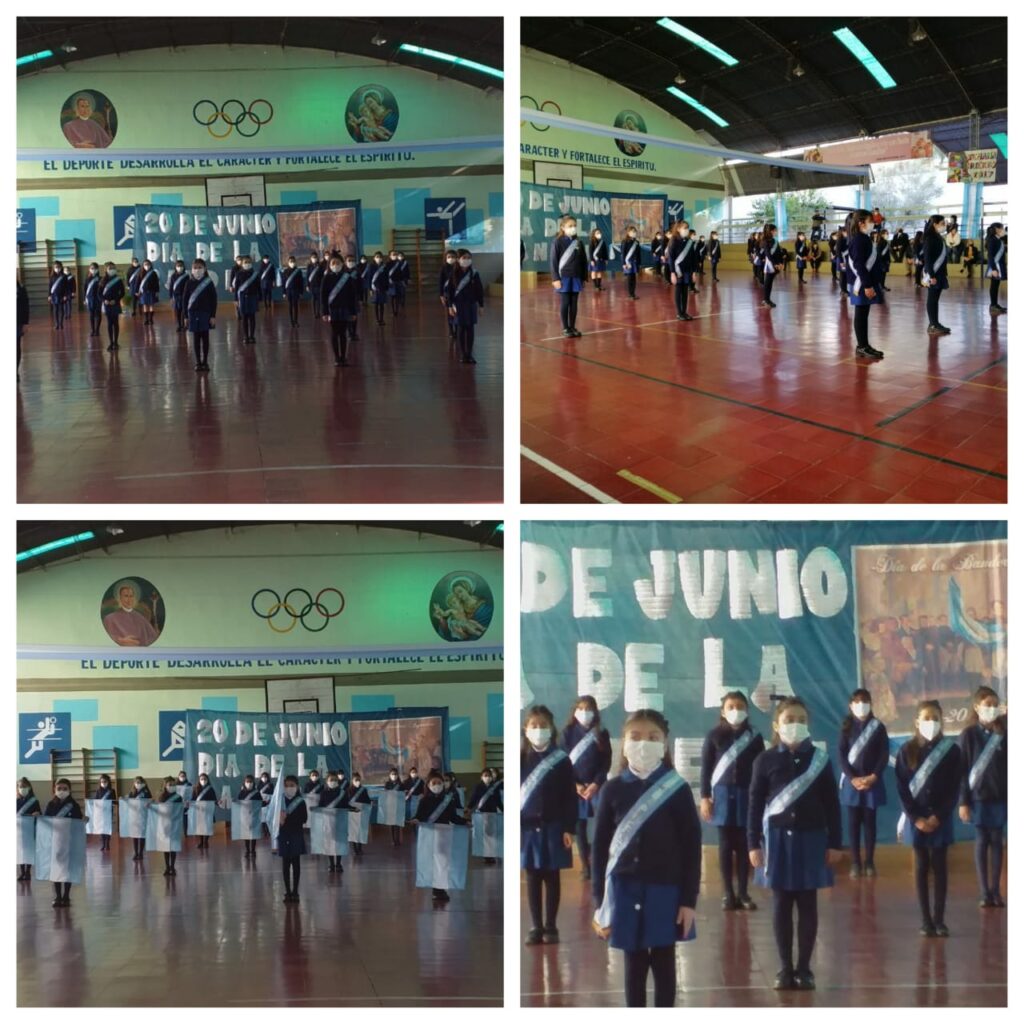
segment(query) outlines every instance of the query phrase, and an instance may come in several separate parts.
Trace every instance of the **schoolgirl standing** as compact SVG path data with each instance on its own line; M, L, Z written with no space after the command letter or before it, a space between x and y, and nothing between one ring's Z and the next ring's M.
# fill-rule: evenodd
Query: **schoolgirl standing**
M103 800L116 801L117 797L111 782L110 776L106 774L102 774L99 778L98 783L98 787L94 794L94 800ZM110 850L110 833L101 835L101 852Z
M582 866L582 877L588 881L591 876L588 827L595 814L599 792L606 782L611 765L611 747L608 730L601 728L600 713L595 699L589 695L578 698L571 715L563 730L560 745L569 754L577 794L578 812L575 829L578 850Z
M700 254L699 243L696 231L693 229L689 229L688 237L693 246L693 268L690 285L690 290L694 295L699 294L698 279Z
M833 283L837 282L838 278L838 232L832 232L829 237L828 243L831 274Z
M440 772L433 770L428 777L426 790L419 802L414 821L422 823L460 825L465 826L469 824L459 812L459 800L456 791L445 792L444 780ZM451 900L447 890L432 887L432 898L435 903L446 903Z
M182 300L187 320L188 331L193 334L193 346L196 371L209 371L210 330L214 328L217 308L217 290L208 274L205 261L198 258L193 261L190 278L184 286Z
M361 809L359 813L366 814L370 813L371 800L368 792L362 781L361 774L357 772L353 774L351 785L348 790L348 799L351 806L359 805ZM363 843L351 843L356 859L361 859L363 852Z
M331 329L331 340L335 366L342 367L347 366L347 343L355 340L358 315L358 299L355 272L355 257L350 255L347 259L347 264L343 269L341 256L332 254L328 273L323 277L320 304L325 322L329 322Z
M54 328L58 330L63 329L65 316L65 303L67 288L67 280L64 273L63 264L59 261L55 261L52 272L49 278L49 291L48 300L51 306L53 323Z
M854 329L856 341L856 354L865 358L880 359L884 357L884 353L870 345L868 338L868 322L871 306L882 301L878 285L877 251L871 239L871 213L865 209L849 213L847 220L847 230L850 238L846 259L849 300L854 307Z
M259 274L254 267L251 256L245 254L242 258L241 266L235 277L235 294L243 329L243 342L249 344L255 343L256 316L258 305Z
M391 310L394 318L398 316L403 297L402 282L401 262L396 251L392 250L389 254L386 266L388 289L388 296L390 300Z
M169 776L165 778L161 793L157 801L162 804L173 803L183 803L183 799L177 790L177 783L173 777ZM165 867L164 876L176 876L176 862L177 852L169 851L163 853Z
M127 799L152 799L151 793L145 779L140 776L135 778L133 785L127 795ZM141 838L133 838L133 861L142 861L144 858L145 846L145 837Z
M621 244L623 274L626 280L628 297L633 300L637 300L636 287L639 273L642 267L642 248L634 225L628 225L626 235Z
M306 282L312 299L314 316L318 320L321 316L321 283L323 271L317 252L313 251L310 255L306 270Z
M209 777L206 773L200 773L197 784L193 787L192 798L193 803L216 801L216 794L210 782ZM201 850L209 850L209 836L198 836L197 848Z
M143 272L142 267L140 266L138 258L133 256L127 274L127 288L130 296L131 316L135 318L139 302L139 290L138 286Z
M54 791L54 796L47 804L43 813L48 817L68 818L80 821L83 817L81 808L72 797L70 784L67 779L58 779L55 784ZM52 907L67 907L71 905L70 898L71 882L53 882L55 897L52 903Z
M304 827L308 817L308 811L303 795L299 793L298 780L295 775L287 775L283 781L283 802L280 813L277 841L277 852L282 860L285 890L284 903L299 903L300 858L306 851L304 832Z
M708 247L705 236L701 235L697 241L697 272L700 277L704 277L704 268Z
M811 744L808 709L801 700L794 697L781 700L774 709L772 745L754 763L749 797L748 836L750 863L757 869L756 880L773 890L773 928L781 965L774 982L775 990L816 988L811 963L818 927L817 889L834 885L833 868L841 858L842 833L838 789L827 753ZM793 909L797 912L797 961L793 964Z
M949 931L944 919L948 885L947 851L954 841L954 810L959 799L962 776L962 758L960 750L952 739L942 735L942 710L938 701L924 700L917 704L914 734L898 752L895 769L896 784L903 810L898 827L898 838L914 847L915 880L922 919L920 934L925 937L948 937ZM934 880L934 900L929 899L929 874Z
M595 228L591 234L587 250L588 268L590 272L590 278L594 283L596 291L602 291L602 279L607 267L607 262L610 256L610 250L608 242L604 239L601 229Z
M710 261L712 274L712 282L718 282L717 271L717 267L721 259L721 244L716 231L712 231L709 236L708 251L708 256Z
M558 943L557 915L560 901L560 872L572 866L572 841L578 815L578 807L572 765L567 753L557 745L557 732L550 710L541 704L528 709L524 723L520 759L521 866L526 872L527 894L532 926L526 939L526 945Z
M690 236L688 222L680 221L674 225L673 234L667 250L666 258L671 271L671 282L674 287L675 306L678 320L689 321L694 318L687 311L689 290L696 264L695 242Z
M922 247L922 281L926 283L928 288L927 298L928 334L945 335L952 333L950 329L941 324L939 317L939 302L942 291L949 287L947 262L949 251L942 233L945 223L944 215L934 214L926 221Z
M650 709L631 713L624 725L620 773L608 782L599 802L594 845L593 899L595 904L594 927L599 935L624 952L626 1006L645 1007L647 972L653 973L655 1007L673 1006L676 990L675 942L692 939L701 871L701 830L691 789L671 765L667 750L669 726L663 715Z
M318 795L323 790L324 785L320 778L320 774L316 769L312 769L309 774L309 778L303 788L304 795Z
M580 241L577 237L577 222L573 216L565 216L560 219L558 234L551 247L551 258L550 267L552 287L559 292L561 300L560 309L563 337L582 337L582 333L576 329L579 296L584 286L587 270L587 259Z
M723 885L723 910L756 910L756 905L749 894L749 853L746 834L748 798L754 760L765 750L763 738L752 727L749 721L749 707L746 696L741 691L732 691L722 698L719 721L706 737L702 748L700 786L700 814L702 819L718 827L719 867Z
M273 291L277 277L277 269L271 261L269 255L263 254L259 271L259 280L260 298L265 307L265 311L270 311L273 303Z
M289 255L286 266L282 273L282 286L288 305L290 323L292 327L299 327L299 304L305 289L305 283L301 269L297 265L295 255Z
M17 817L28 816L41 815L41 807L38 799L35 795L31 783L27 778L23 777L18 782L16 809ZM31 881L31 873L32 867L31 863L18 864L19 872L17 881Z
M888 230L883 228L876 236L876 243L878 274L878 286L882 292L892 291L884 284L891 268L892 256Z
M139 300L142 306L144 314L144 325L153 325L153 317L160 290L160 282L158 273L152 265L151 261L147 259L143 262L142 271L138 279L138 288Z
M185 286L188 280L188 275L185 270L184 260L178 259L168 279L168 291L171 297L176 319L176 333L185 333L185 308L183 298Z
M794 250L799 283L804 284L804 273L807 261L808 251L808 246L804 232L798 232L795 241Z
M74 310L75 300L77 293L77 280L70 267L65 267L64 272L66 280L66 284L64 304L64 310L65 320L70 319Z
M871 693L860 687L852 692L848 703L849 713L842 722L838 744L838 755L841 768L840 783L840 802L846 809L852 861L850 871L850 878L875 877L874 853L877 835L877 808L887 803L883 777L889 758L889 740L885 726L873 715ZM861 845L862 830L864 838L864 851L862 860Z
M1007 717L1000 714L998 694L990 687L982 686L974 694L966 728L961 733L959 739L963 765L959 812L960 819L965 823L974 825L976 830L975 863L980 889L979 905L984 908L1005 907L1000 891L1003 860L1003 834L1007 817L1008 781Z
M760 247L759 242L759 234L751 233L748 237L746 245L747 258L752 267L753 276L756 281L758 277L757 264L758 251Z
M659 230L655 234L650 244L651 248L652 262L652 266L655 276L665 277L665 268L664 257L667 244L665 233Z
M457 253L458 259L457 265L447 284L447 298L449 305L449 315L456 323L461 354L461 361L466 364L476 364L473 349L478 310L482 310L484 303L484 294L482 282L478 273L473 269L471 252L461 248Z
M339 811L346 810L350 807L347 787L343 785L339 772L328 772L326 788L321 792L319 806ZM329 873L343 874L342 858L340 855L328 855Z
M403 786L396 768L391 768L387 779L384 784L385 791L397 790L401 790ZM401 846L401 826L391 825L392 846Z
M910 249L911 254L910 265L911 266L917 288L925 287L922 281L923 271L923 261L924 231L917 231ZM908 269L908 277L912 271Z
M848 233L845 227L840 227L837 235L836 252L842 300L847 301L849 297L847 273L847 262L849 243Z
M986 231L986 273L990 280L990 313L997 315L1007 312L1006 308L999 304L999 293L1001 283L1006 280L1006 233L1003 223L994 223Z
M99 274L100 270L98 263L93 262L89 266L85 289L85 303L89 314L90 326L89 337L99 337L102 318L102 308L100 278Z
M384 264L384 258L382 253L379 251L374 254L373 260L367 271L367 287L375 312L375 319L378 326L384 326L385 320L384 310L388 300L389 282L388 271Z
M492 769L486 768L482 770L480 782L476 785L467 802L467 811L479 813L503 813L503 788L500 782L495 777ZM483 862L487 865L494 865L498 860L493 857L485 857Z
M236 798L238 802L258 801L262 803L261 793L252 775L248 775L243 779L243 784ZM246 838L245 842L244 860L255 859L256 855L256 840Z
M760 254L762 263L763 281L763 298L760 306L768 308L775 308L776 304L771 301L771 294L776 274L783 269L782 254L778 241L775 236L776 226L770 223L766 223L763 228Z
M450 311L447 300L447 285L454 272L458 257L456 250L449 249L445 252L439 275L439 290L440 302L446 313L449 339L455 340L457 336L456 322Z

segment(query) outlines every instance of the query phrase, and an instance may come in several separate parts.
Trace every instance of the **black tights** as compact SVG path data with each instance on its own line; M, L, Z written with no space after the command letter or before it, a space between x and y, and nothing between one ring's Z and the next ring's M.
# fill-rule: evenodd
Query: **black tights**
M993 897L999 894L1003 862L1003 829L976 826L975 864L982 897Z
M862 865L861 850L861 830L863 826L864 844L864 857L863 861L866 865L873 866L876 841L876 823L877 813L875 809L864 807L848 807L847 812L852 864L858 867ZM870 307L857 307L857 313L862 308L866 309Z
M300 856L283 858L283 875L286 892L298 893L300 874Z
M733 859L735 855L737 887L739 896L747 896L750 865L746 831L743 826L720 826L718 830L719 840L719 864L724 893L734 896L733 877Z
M999 295L1001 280L1000 278L992 278L990 281L990 306L997 306L999 303Z
M63 327L64 319L64 306L63 302L57 302L52 304L53 324L56 329L59 329Z
M929 326L939 325L939 306L940 290L936 287L929 286L926 302L928 321Z
M243 331L245 340L254 341L255 337L256 318L255 314L243 314Z
M65 899L69 898L71 883L64 882L66 883L53 883L55 897L59 899Z
M289 293L288 298L289 313L290 321L293 325L298 322L299 308L299 296Z
M636 284L637 274L626 274L627 288L627 292L630 297L635 297L636 293Z
M771 294L774 282L775 274L773 273L766 273L764 279L764 286L763 295L764 301L769 302L771 301Z
M868 333L868 319L870 311L870 305L858 305L854 307L854 332L857 344L857 348L865 348L869 346Z
M165 868L173 869L175 866L177 853L173 852L164 852L163 856L165 864Z
M687 313L688 297L688 283L677 277L674 294L677 316L685 316Z
M256 840L245 840L245 853L255 857L256 851Z
M376 323L382 326L385 322L385 317L384 304L381 302L375 302L375 309Z
M588 833L588 819L578 819L576 825L576 833L577 847L581 858L587 866L589 865L591 850Z
M676 992L676 979L675 950L674 946L664 946L624 953L625 981L625 994L627 1007L646 1007L646 980L649 969L653 974L654 980L654 1007L670 1007L674 1005Z
M196 363L200 365L206 365L208 358L210 341L209 330L204 331L195 331L193 335L193 345Z
M798 954L796 970L802 972L809 971L818 928L817 889L795 891L774 889L773 894L773 928L782 969L793 970L793 912L795 907L798 915L797 934L797 948Z
M99 311L90 311L89 317L90 319L90 336L99 336L102 318L102 313Z
M141 838L133 838L133 844L134 854L141 856L145 851L145 839Z
M391 825L391 833L393 845L401 845L401 827Z
M915 847L915 880L923 924L936 926L944 923L944 915L948 883L947 856L948 847ZM930 905L928 880L929 868L934 876L934 905Z
M346 325L345 321L332 319L330 324L331 328L331 342L335 360L344 362L346 358L346 349L347 345L346 334Z
M563 330L575 330L578 308L579 292L566 291L561 293L560 313Z
M186 312L184 303L181 303L175 307L176 326L182 331L185 331L185 320Z
M463 358L468 359L472 357L475 331L473 326L466 326L460 325L458 328L458 338L461 351Z
M110 344L115 345L118 343L119 335L119 318L116 312L112 314L107 313L107 331Z
M526 870L528 902L533 928L555 929L560 900L560 870ZM542 915L542 886L546 889L543 899L543 918Z

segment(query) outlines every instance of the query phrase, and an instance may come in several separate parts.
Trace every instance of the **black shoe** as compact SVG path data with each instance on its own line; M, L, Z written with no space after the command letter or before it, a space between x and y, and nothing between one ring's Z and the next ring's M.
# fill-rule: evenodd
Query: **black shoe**
M723 911L734 911L739 908L739 904L735 895L731 893L727 893L722 898L721 903Z
M784 968L776 974L773 985L774 990L789 990L795 988L794 973L791 969Z
M176 877L177 872L176 871L176 867L171 867L169 872L172 877Z
M981 908L991 908L995 906L995 904L990 896L986 895L980 898L977 905Z
M204 367L202 363L196 363L195 366L195 372L199 372L203 371Z
M545 928L543 931L543 940L544 944L559 944L559 933L557 928Z
M524 943L528 946L543 944L543 931L539 928L531 928Z
M937 937L945 938L950 936L950 932L948 928L944 923L938 923L935 927L935 933Z
M574 327L570 329L572 330L572 337L579 338L583 336L581 332Z
M852 879L860 879L862 872L861 864L853 864L850 869L849 876ZM858 349L858 353L862 350Z
M877 872L875 866L871 862L864 867L864 873L866 877L877 877Z
M64 904L63 897L58 896L53 899L51 906L55 908L61 908Z
M930 334L937 335L945 333L943 328L936 324L929 324L927 328L927 333Z
M574 333L570 328L565 328L562 332L563 337L575 337Z
M286 891L286 892L283 898L283 903L292 903L292 895L291 891Z
M739 909L747 911L753 911L757 910L757 905L748 894L740 894L738 897L738 901Z
M446 903L450 902L450 894L446 891L441 891L437 898L439 902Z
M169 877L172 873L170 868L168 866L163 873L164 877Z
M474 365L478 362L472 356L468 356L465 360L466 363Z
M493 865L497 863L496 858L486 857L484 860L485 865Z
M936 937L936 928L930 923L927 922L922 924L919 930L919 934L923 937L932 938Z
M795 971L793 977L793 987L799 990L814 990L816 986L813 973L809 969L804 971Z
M996 908L1005 908L1006 903L998 893L991 894L992 906ZM26 878L31 877L27 875Z
M677 320L682 321L690 321L694 319L691 315L687 314L683 314L681 315L677 315Z
M936 325L941 333L947 335L952 333L951 329L941 324Z
M332 861L329 865L329 873L335 873L336 869L335 865Z

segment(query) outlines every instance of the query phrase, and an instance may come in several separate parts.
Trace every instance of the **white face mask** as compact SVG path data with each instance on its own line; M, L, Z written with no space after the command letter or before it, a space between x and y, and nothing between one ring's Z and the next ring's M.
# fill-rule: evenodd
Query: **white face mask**
M595 232L594 236L595 240L601 240L602 236L603 235L599 232Z
M573 225L571 226L566 226L564 230L566 235L569 237L574 237L577 232L577 227Z
M318 782L318 776L312 775L310 777L310 781L315 784Z
M247 271L252 269L252 264L250 263L243 263L242 268L242 269Z
M208 785L209 780L205 778L200 778L199 782L201 786L205 786Z
M782 741L788 745L801 743L809 737L809 729L806 723L798 722L791 722L779 725L779 734Z
M934 720L925 720L918 723L918 729L921 734L926 740L931 741L939 735L942 727L941 722Z
M24 797L29 795L30 791L29 787L19 787L18 789L19 795Z
M104 780L100 780L100 787L103 788L107 788L109 785L108 781Z
M665 752L665 745L664 741L634 740L626 739L623 745L623 752L630 769L642 775L650 774L663 760Z
M529 742L536 748L541 748L547 745L550 739L551 731L549 728L539 727L534 727L526 729L526 735Z
M64 788L57 788L56 793L57 797L61 799L67 798L69 795L69 790Z
M747 712L741 709L731 708L725 711L725 717L727 722L731 725L738 725L747 720Z
M175 792L175 784L168 784L164 786L167 793L171 793Z
M341 269L341 264L332 264L330 268L331 272L335 274L340 273Z
M999 717L999 708L987 705L980 705L977 710L979 720L984 723L992 723Z
M436 795L441 793L443 789L443 785L434 783L429 788L431 793Z
M297 791L295 786L288 786L284 788L284 793L287 797L291 798L295 796Z
M851 710L854 716L860 719L866 718L871 712L871 704L864 702L855 702L851 704Z
M582 726L588 728L592 723L594 719L594 712L588 709L577 708L574 713L575 720Z
M294 260L289 260L288 263L288 267L293 269L296 265Z
M346 267L349 271L350 270L354 269L356 265L354 261L349 261L347 262L346 263Z
M354 779L352 784L355 789L360 789L362 784L361 781L362 780Z
M446 263L449 265L453 265L456 261L454 257L448 257L450 258L446 258Z
M327 785L329 789L335 789L339 788L339 782L336 780L330 780Z
M391 781L397 781L398 775L393 773L389 775L390 782Z
M469 268L472 264L472 260L468 258L461 258L459 261L459 265L464 269Z
M483 776L481 781L484 785L488 785L492 783L493 779L489 776Z

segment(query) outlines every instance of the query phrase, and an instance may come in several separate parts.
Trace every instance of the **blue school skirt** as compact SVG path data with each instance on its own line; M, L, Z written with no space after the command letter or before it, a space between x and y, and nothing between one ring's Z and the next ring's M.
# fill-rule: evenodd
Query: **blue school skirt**
M952 814L940 823L940 827L932 833L926 833L919 830L915 827L913 822L908 816L904 829L904 844L916 847L929 849L947 847L955 843L953 815Z
M183 306L183 294L176 292L172 294L173 307L177 311L181 310Z
M456 314L454 318L449 316L450 320L457 325L463 327L474 327L478 321L478 307L476 303L472 302L460 307L456 306Z
M532 870L564 870L572 867L572 850L563 845L563 829L560 822L547 822L540 826L521 826L521 868Z
M206 312L198 311L189 311L187 315L187 328L189 332L198 332L209 331L211 318Z
M742 786L719 783L713 787L712 794L714 802L711 824L721 827L746 827L748 803L748 789Z
M874 785L867 791L859 791L852 784L846 774L842 773L840 778L839 795L841 804L847 807L875 809L886 804L887 798L883 780L881 776Z
M558 294L571 293L577 293L582 291L583 283L581 279L573 277L569 278L563 277L559 279L559 286L557 290Z
M147 290L140 293L140 300L143 305L156 305L158 302L158 292Z
M971 824L981 827L999 829L1005 827L1007 820L1007 804L1003 802L975 800L971 812Z
M257 285L251 285L238 297L237 301L239 309L242 315L253 315L257 313L258 309L258 294L256 290Z
M590 261L589 268L591 272L604 272L607 267L607 260L600 259Z
M679 905L679 887L674 885L646 883L629 876L620 876L613 873L608 882L608 898L611 905L611 932L608 945L627 952L674 945L680 938L676 921Z
M389 292L377 289L373 289L373 303L376 305L385 305L387 302Z
M296 835L289 835L279 834L277 841L277 855L288 858L301 856L308 852L306 848L304 835L301 832Z
M825 860L828 843L827 833L823 829L802 831L773 827L768 830L771 834L771 853L767 869L759 868L755 870L755 884L773 889L797 891L832 887L834 883L834 875Z

